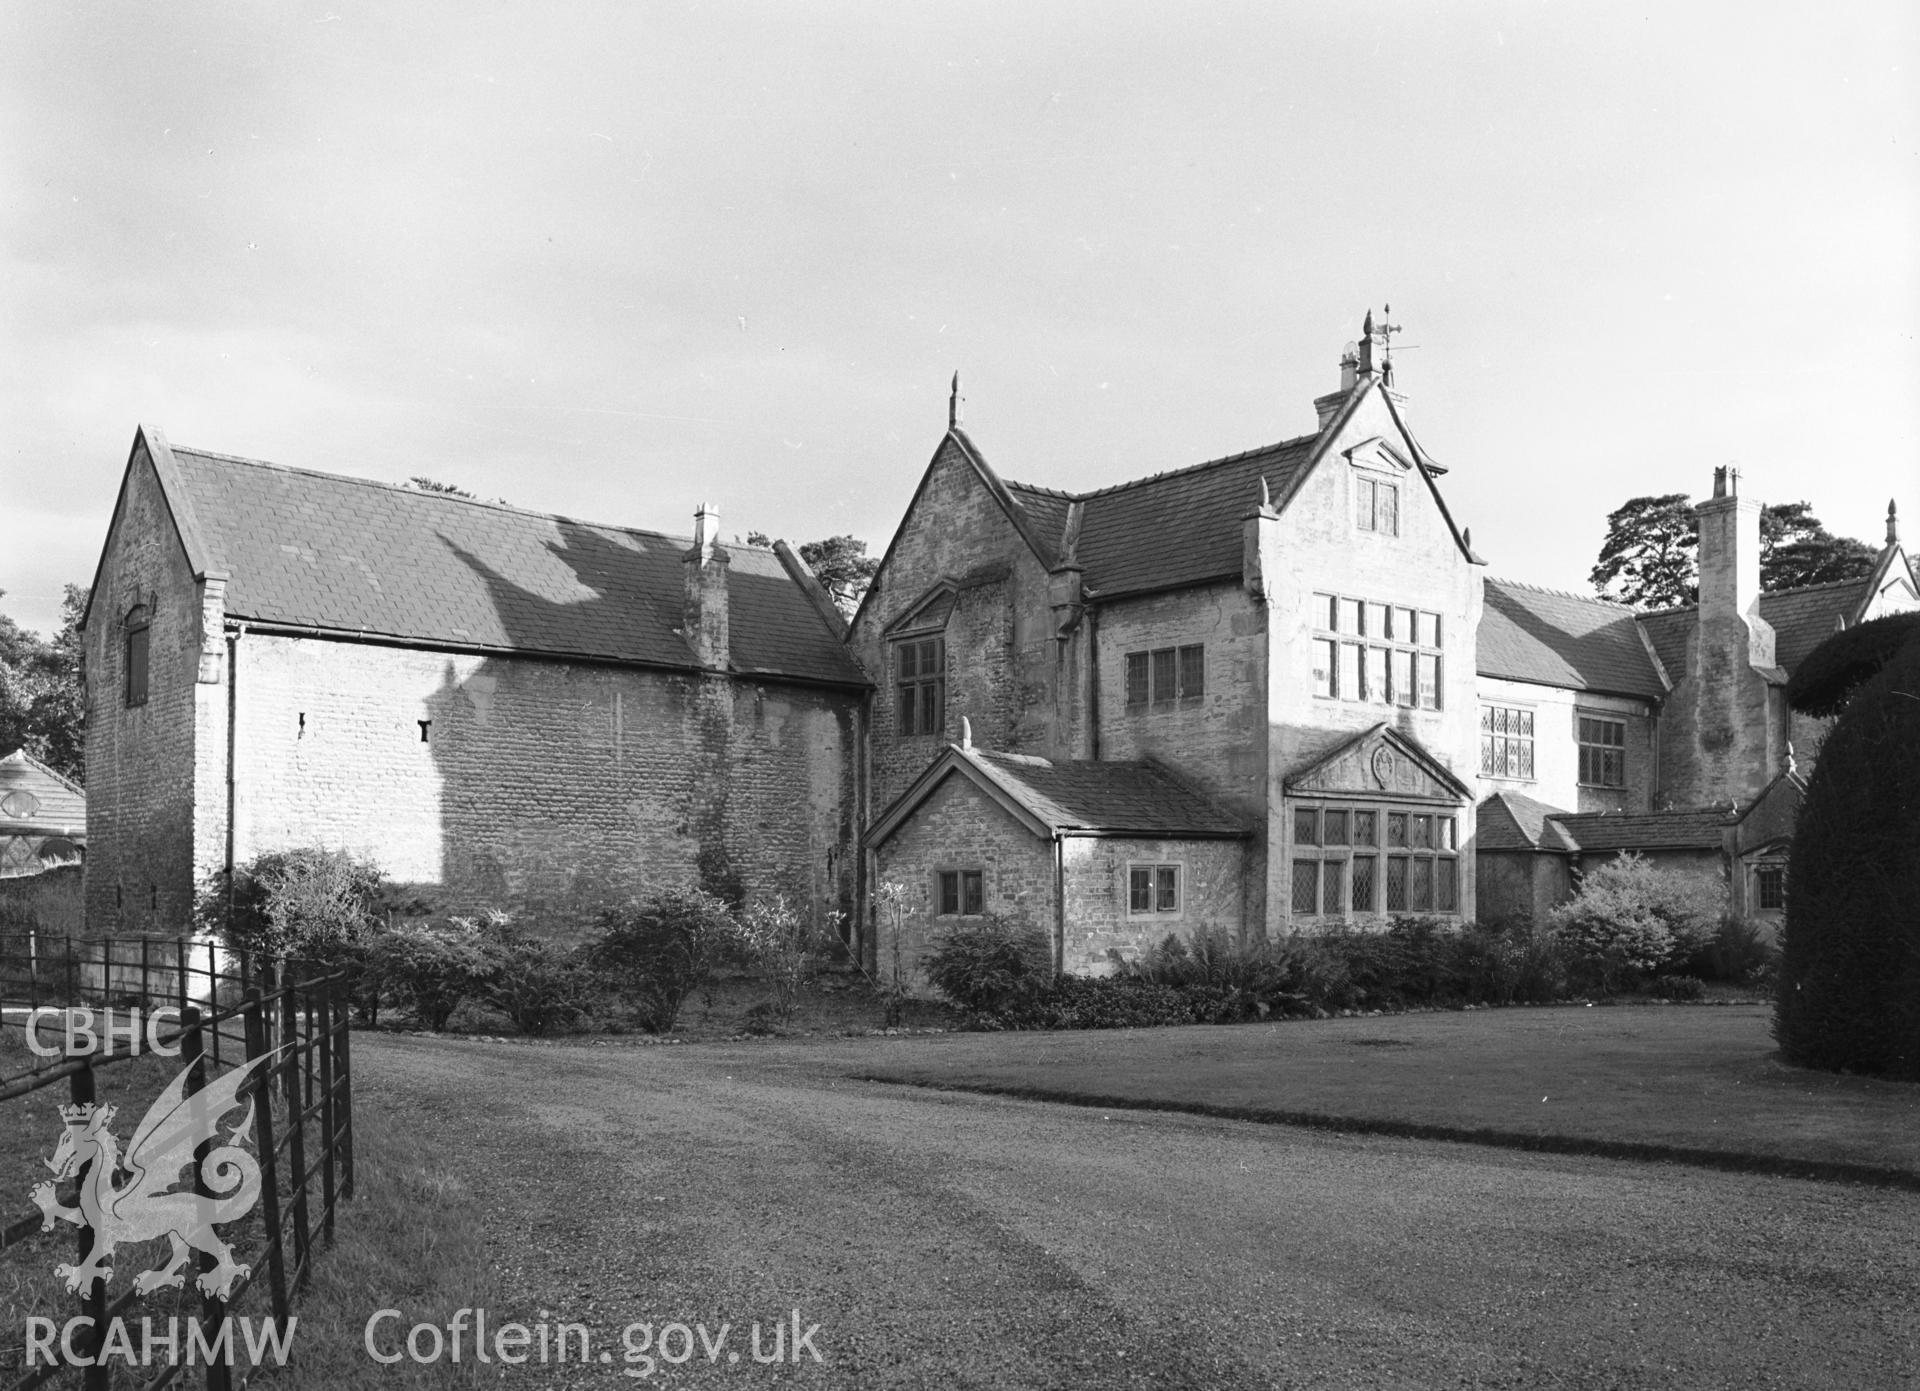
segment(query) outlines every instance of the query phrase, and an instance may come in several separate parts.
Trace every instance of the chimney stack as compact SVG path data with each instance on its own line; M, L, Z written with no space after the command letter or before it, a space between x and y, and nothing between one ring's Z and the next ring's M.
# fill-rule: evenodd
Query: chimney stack
M711 504L701 503L696 510L693 545L684 558L685 582L684 595L683 634L700 667L722 672L729 668L729 627L727 573L730 556L718 543L719 513Z

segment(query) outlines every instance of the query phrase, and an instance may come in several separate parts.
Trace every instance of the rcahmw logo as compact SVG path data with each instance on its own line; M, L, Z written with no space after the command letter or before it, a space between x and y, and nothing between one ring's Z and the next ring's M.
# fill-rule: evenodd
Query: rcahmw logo
M250 1212L262 1191L259 1164L248 1150L254 1111L250 1098L243 1119L222 1137L219 1122L239 1105L241 1089L276 1054L267 1053L188 1094L189 1067L177 1075L139 1121L123 1154L112 1128L116 1107L89 1102L58 1108L64 1129L47 1166L53 1177L34 1186L31 1197L43 1214L42 1230L51 1230L56 1219L91 1230L89 1249L79 1263L59 1263L53 1270L71 1293L87 1296L96 1280L110 1283L114 1269L108 1262L120 1244L167 1238L171 1256L133 1280L136 1294L184 1286L186 1265L195 1250L211 1258L212 1266L195 1279L199 1291L225 1300L248 1270L214 1228ZM232 1322L208 1335L191 1319L184 1340L174 1320L157 1336L150 1316L141 1318L142 1341L136 1350L126 1319L110 1319L95 1354L88 1351L95 1320L81 1315L60 1326L40 1315L27 1320L26 1346L29 1364L39 1355L82 1366L118 1358L144 1366L158 1346L171 1358L232 1359ZM67 1054L85 1054L124 1036L137 1053L142 1030L136 1013L115 1030L110 1012L99 1035L93 1031L91 1010L35 1010L26 1033L33 1050L48 1055L36 1033L42 1016L65 1014ZM290 1318L284 1331L271 1320L238 1320L248 1351L283 1359L298 1321ZM56 1182L78 1176L74 1206L60 1203ZM154 1052L177 1054L160 1045L156 1020L149 1018L145 1035ZM196 1166L194 1156L201 1145L211 1146ZM205 1193L191 1190L196 1176Z

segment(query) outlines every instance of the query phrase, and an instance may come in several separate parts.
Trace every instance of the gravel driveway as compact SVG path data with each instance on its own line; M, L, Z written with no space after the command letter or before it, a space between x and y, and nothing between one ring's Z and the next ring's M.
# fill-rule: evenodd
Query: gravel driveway
M354 1045L361 1105L408 1108L446 1140L450 1165L489 1195L497 1261L526 1307L589 1324L612 1347L628 1322L731 1324L738 1363L657 1364L648 1382L625 1380L619 1368L524 1370L507 1384L895 1387L1887 1387L1920 1385L1920 1200L1914 1193L1378 1138L1350 1138L1206 1118L1095 1110L846 1081L846 1050L795 1043L636 1048L542 1047L362 1036ZM747 1326L790 1320L796 1307L821 1357L773 1368L745 1356Z

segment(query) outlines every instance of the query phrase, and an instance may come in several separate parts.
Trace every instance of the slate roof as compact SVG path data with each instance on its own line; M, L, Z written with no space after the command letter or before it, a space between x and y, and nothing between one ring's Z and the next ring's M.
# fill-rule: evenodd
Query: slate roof
M1775 663L1790 674L1817 645L1838 630L1838 621L1853 614L1866 596L1866 580L1846 580L1792 590L1762 593L1759 598L1759 615L1775 629ZM1645 613L1640 618L1670 676L1677 681L1686 671L1686 642L1697 620L1697 604Z
M1054 831L1095 831L1173 837L1186 835L1237 836L1248 833L1244 823L1155 764L1141 761L1051 761L1037 757L973 749L956 749Z
M84 840L87 816L86 795L79 786L20 749L0 759L0 835L55 835Z
M1655 700L1663 699L1667 693L1636 627L1636 610L1601 600L1489 577L1484 584L1484 605L1477 639L1476 660L1478 673L1495 678Z
M1568 852L1576 849L1551 818L1568 815L1559 809L1517 792L1504 791L1493 794L1479 804L1476 817L1477 848L1482 851L1546 850Z
M177 447L171 452L188 507L208 568L228 573L227 613L237 619L460 647L685 668L694 656L681 635L686 537L589 523L500 505ZM728 547L730 658L736 672L854 685L867 683L827 620L773 551Z
M1239 577L1243 563L1241 521L1258 502L1262 477L1278 505L1311 455L1317 433L1088 493L1073 494L1010 481L1005 486L1030 519L1034 529L1057 552L1070 501L1083 504L1082 528L1077 553L1085 586L1102 597L1180 587L1208 580Z
M868 844L877 845L891 837L950 776L961 776L975 785L1035 835L1134 835L1157 838L1245 838L1252 833L1245 823L1159 765L1144 761L1057 761L954 744L946 747L899 797L876 817L865 833Z
M1692 849L1722 849L1724 828L1729 824L1729 813L1723 810L1704 809L1633 814L1589 813L1556 815L1553 820L1583 854L1631 850Z

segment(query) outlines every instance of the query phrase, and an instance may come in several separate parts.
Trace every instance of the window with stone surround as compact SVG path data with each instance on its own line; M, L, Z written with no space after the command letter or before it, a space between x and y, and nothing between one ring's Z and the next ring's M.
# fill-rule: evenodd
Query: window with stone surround
M1458 823L1455 815L1428 807L1295 802L1290 813L1292 882L1291 903L1294 916L1338 917L1346 914L1455 913L1459 911Z
M1480 772L1482 776L1529 780L1535 777L1535 716L1533 710L1525 707L1483 705L1481 713L1481 749Z
M1578 716L1578 781L1582 785L1616 788L1625 786L1625 721L1583 715Z
M1128 916L1178 916L1182 908L1181 866L1176 863L1141 864L1132 862L1127 866L1128 882Z
M1327 593L1315 593L1312 598L1315 635L1313 646L1313 690L1321 698L1434 710L1442 708L1442 619L1439 613Z
M1782 864L1762 864L1755 869L1755 900L1759 911L1780 911L1784 909L1785 901L1786 866Z
M148 699L149 679L150 626L151 610L142 603L131 609L124 620L125 636L125 701L129 707L145 705Z
M958 868L936 870L936 915L944 916L978 915L984 911L983 886L983 870Z
M1125 655L1125 684L1126 706L1131 711L1172 705L1182 701L1197 699L1205 694L1205 664L1203 643L1130 652Z
M897 732L902 735L938 735L944 731L945 663L943 636L906 638L895 643Z

